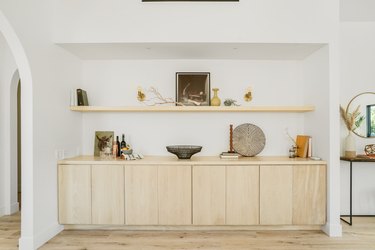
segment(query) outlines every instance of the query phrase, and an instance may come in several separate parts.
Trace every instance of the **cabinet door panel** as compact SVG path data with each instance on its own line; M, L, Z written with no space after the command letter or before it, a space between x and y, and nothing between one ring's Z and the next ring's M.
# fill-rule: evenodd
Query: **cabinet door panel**
M155 165L141 165L131 166L127 165L125 168L125 214L126 216L125 221L127 225L158 225L158 211L157 188L158 188L157 181L158 174L157 173L158 167Z
M225 180L225 166L193 166L193 224L198 225L225 225L225 207L226 203L225 198L226 187Z
M91 224L91 169L90 165L59 165L58 171L59 199L59 222L62 224Z
M265 225L288 225L292 224L292 192L293 170L293 166L260 166L260 224Z
M159 220L159 225L188 225L192 223L191 204L191 166L179 166L176 165L172 166L158 166L158 186Z
M226 213L226 225L254 225L259 224L259 166L226 166L226 184L227 188Z
M124 167L120 165L93 165L92 168L92 224L124 224L124 219L125 215L124 210Z
M295 165L293 169L294 173L293 180L293 224L324 224L326 221L326 165L302 165L304 166Z

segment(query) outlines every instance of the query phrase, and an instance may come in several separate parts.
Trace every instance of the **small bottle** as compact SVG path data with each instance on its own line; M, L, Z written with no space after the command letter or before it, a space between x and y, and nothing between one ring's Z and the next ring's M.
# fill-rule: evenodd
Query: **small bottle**
M126 147L125 136L126 135L122 134L122 139L120 147L121 153L122 155L123 151L123 149L124 151Z
M118 147L117 142L113 137L112 150L112 154L113 158L116 158L118 155ZM117 138L118 140L118 135Z
M121 155L121 149L120 145L119 136L116 136L116 140L117 150L117 157L120 157Z

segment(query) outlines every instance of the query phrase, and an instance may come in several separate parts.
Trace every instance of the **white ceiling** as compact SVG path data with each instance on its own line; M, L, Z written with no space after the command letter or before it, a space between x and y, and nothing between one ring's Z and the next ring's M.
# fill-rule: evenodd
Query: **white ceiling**
M96 60L143 59L225 59L260 60L301 60L318 50L326 44L318 43L300 43L296 44L290 43L236 43L59 43L57 44L80 58L86 60Z

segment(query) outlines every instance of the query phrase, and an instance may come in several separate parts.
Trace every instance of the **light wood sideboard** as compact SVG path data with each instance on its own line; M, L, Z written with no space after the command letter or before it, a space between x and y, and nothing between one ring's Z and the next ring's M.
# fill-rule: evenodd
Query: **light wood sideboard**
M234 227L243 228L247 226L251 228L286 226L297 229L308 226L314 229L326 223L326 162L297 158L292 159L285 157L246 157L235 160L224 160L217 157L194 157L190 160L179 160L175 157L159 156L148 156L141 160L132 161L116 160L104 160L91 156L83 156L58 161L58 184L59 220L60 224L69 225L106 226L153 227L153 229L169 227L184 227L193 229L205 227L223 229Z

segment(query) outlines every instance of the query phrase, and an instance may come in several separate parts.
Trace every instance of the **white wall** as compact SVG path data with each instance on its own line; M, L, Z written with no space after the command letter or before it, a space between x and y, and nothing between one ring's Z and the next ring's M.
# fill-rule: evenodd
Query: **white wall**
M146 89L153 85L166 97L175 97L175 72L211 72L211 88L216 87L220 89L218 95L223 101L227 98L233 98L243 105L299 105L304 104L303 96L298 93L303 91L301 61L266 61L222 60L125 60L123 61L85 61L83 69L83 87L88 93L90 105L105 106L132 106L143 105L136 100L137 86L142 86ZM303 134L303 114L283 113L165 113L125 113L115 114L91 113L83 115L83 153L88 154L93 154L93 147L95 130L107 130L114 131L118 135L124 132L136 151L148 155L169 155L164 146L175 144L195 144L204 146L201 155L217 155L222 152L228 150L229 124L239 125L243 123L252 123L262 128L266 135L266 146L261 155L287 155L291 143L285 134L285 128L289 128L290 135ZM250 85L253 89L253 101L247 104L243 99L245 91Z
M17 192L16 184L17 176L16 166L11 167L11 139L10 134L11 128L11 116L10 112L11 106L11 100L10 96L11 92L11 86L12 80L16 72L17 67L12 54L4 38L0 32L0 138L2 138L0 141L0 184L1 182L0 191L0 216L6 214L11 214L18 211ZM13 183L13 189L10 188Z
M371 0L340 0L340 20L342 21L359 22L368 22L375 21L375 1Z
M340 206L339 201L340 187L338 181L338 176L340 172L338 161L339 134L337 130L338 124L338 111L335 107L337 104L338 95L337 91L331 91L336 88L338 84L335 80L334 67L338 60L335 56L335 51L334 46L326 46L308 57L304 62L304 80L305 86L304 97L306 101L315 103L316 107L315 112L305 114L305 132L312 136L313 144L313 155L318 156L327 161L328 165L327 174L327 225L323 228L325 232L332 236L341 236L341 228L339 216Z
M325 131L330 131L329 138L326 143L330 149L328 158L329 166L329 209L328 234L333 235L341 235L341 228L338 217L339 203L338 190L339 184L338 169L339 145L338 124L338 69L337 48L339 13L339 1L312 0L250 0L237 3L218 3L211 2L191 3L187 2L173 3L143 3L137 0L127 1L90 1L86 0L73 2L66 0L58 0L55 15L56 27L53 40L59 43L68 42L76 43L127 42L256 42L264 43L287 42L305 42L328 43L330 47L329 56L328 108L328 113L331 118ZM225 135L229 121L244 122L244 116L233 114L222 117L226 114L83 114L84 153L92 153L93 131L97 129L136 134L130 141L140 145L157 135L157 142L152 142L140 149L146 153L151 152L167 154L161 146L183 140L187 142L198 142L208 149L201 154L216 154L225 148ZM144 85L156 85L152 79L159 80L162 86L173 86L175 67L165 72L162 61L154 64L161 72L157 77L147 76L144 69L136 63L131 67L128 75L121 75L121 71L126 71L127 62L104 62L85 62L84 77L84 85L89 91L92 100L101 100L90 86L101 84L126 89L133 99L138 79L146 81ZM277 143L282 147L278 148L272 143L266 143L271 147L265 149L264 154L282 154L289 143L279 136L283 133L284 125L295 124L300 127L304 120L298 121L297 115L289 113L287 121L283 120L284 116L265 114L251 114L245 118L247 122L250 117L278 139ZM202 127L211 133L207 135L214 140L210 143L198 136L188 138L185 132L181 135L174 129L170 139L166 139L164 127L171 124L186 131L188 120L203 120ZM118 93L117 89L104 92L107 97L102 103L116 103ZM218 84L222 89L219 94L223 97L225 87L231 85L220 76ZM259 92L255 92L255 97L267 88L263 84L260 88L256 83ZM219 72L219 62L210 71ZM246 70L239 77L251 80L251 76L246 77ZM116 120L123 121L125 124L111 124ZM260 70L261 78L266 79L264 71ZM153 124L157 129L162 129L163 133L153 130ZM144 63L146 69L153 69L142 61L138 63ZM284 122L280 126L269 123L278 124L280 119ZM287 86L295 85L295 81L291 81ZM204 63L200 64L198 69L205 67ZM268 131L276 125L276 131ZM164 75L171 77L162 81ZM272 103L271 99L261 98ZM273 79L272 72L268 80ZM144 123L134 124L138 120ZM315 124L321 122L314 119ZM118 82L115 86L114 81Z
M22 213L22 227L20 249L35 249L60 231L62 227L57 224L57 172L55 150L64 150L67 156L74 156L81 145L81 115L68 111L69 101L69 90L78 86L80 82L80 61L52 43L50 38L52 21L53 1L1 1L0 9L9 20L24 47L30 64L33 84L32 89L23 80L22 99L26 91L33 94L33 108L32 112L34 123L28 126L35 128L32 130L34 141L33 147L22 151L26 154L31 151L33 155L33 171L27 177L23 176L22 182L33 179L27 183L32 183L33 193L24 198L31 207L27 207Z
M84 145L84 150L88 151L90 142L82 144L81 131L86 126L93 130L92 125L85 123L93 118L86 114L82 124L81 114L70 112L67 107L69 103L69 90L82 86L80 79L80 61L51 43L52 39L58 42L68 41L79 42L169 41L197 42L211 41L250 42L306 42L329 43L334 39L338 15L338 0L329 1L323 0L252 0L235 3L142 3L138 0L120 1L112 0L108 1L32 0L28 1L16 0L5 0L0 2L0 8L14 28L25 49L31 68L33 87L33 130L34 144L33 149L34 167L32 175L34 196L30 210L32 217L22 228L21 249L31 249L38 246L60 230L57 224L56 167L55 150L66 150L66 156L75 155L77 147ZM210 121L203 115L192 117L202 121L207 130L211 123L219 124L214 128L215 134L227 133L227 126L221 127L220 122L227 123L232 120L242 122L243 117L224 118L214 113ZM277 117L283 120L285 116L275 115L275 119L267 118L268 114L260 114L253 117L256 122L273 121L277 123ZM303 124L292 114L286 124L297 124L296 130ZM222 88L221 97L227 82L223 76L217 84ZM176 119L177 115L158 116L170 120ZM92 138L92 131L85 132L82 138ZM273 153L282 152L287 142L280 149L272 148ZM117 132L123 131L122 125L115 124ZM105 115L99 120L105 122L104 117L111 121L113 117ZM116 90L104 92L111 98ZM160 128L166 121L155 121ZM255 91L263 92L264 88L256 86ZM266 80L265 71L258 79ZM214 151L222 151L221 146L216 146ZM117 114L115 118L124 119L122 114ZM89 79L85 78L85 85L89 86ZM125 121L132 123L137 117ZM252 80L242 74L241 78ZM223 141L224 137L219 137L217 141ZM138 75L145 71L138 69ZM224 66L218 64L216 70ZM177 125L187 125L179 121ZM160 148L154 152L163 152ZM332 176L332 182L338 181ZM273 67L273 73L278 71ZM296 84L294 79L291 85ZM146 114L137 114L142 117Z
M370 91L375 92L375 77L373 67L375 64L375 22L342 22L341 25L341 87L340 91L341 95L340 102L345 108L351 98L360 93ZM373 177L375 173L374 163L354 163L353 174L353 214L375 214L375 185ZM341 214L349 214L349 163L345 162L341 162ZM357 154L364 154L363 150L365 145L375 143L375 138L367 139L356 137ZM343 143L348 131L341 121L341 153L343 154L344 148ZM375 103L375 94L373 99Z
M287 42L316 41L325 42L329 41L335 24L338 20L338 0L329 1L325 0L242 0L238 2L201 2L197 3L187 2L173 2L143 3L139 0L117 1L119 0L98 1L84 0L78 1L58 0L56 8L56 25L54 40L60 42L66 41L71 42L123 42L127 41L144 42L166 41L201 42L233 41L238 42L244 41L261 42Z
M3 160L1 160L0 165L0 183L2 183L0 187L0 216L3 216L5 213L5 172ZM4 56L5 44L5 40L1 35L0 38L0 65L2 65ZM4 88L1 79L0 83L0 87L1 89L0 93L4 92ZM2 138L4 133L1 125L0 130L0 138ZM0 67L0 78L3 74L3 67ZM0 159L4 159L4 156L2 152L0 152ZM2 112L3 110L3 104L0 104L0 108Z

